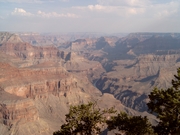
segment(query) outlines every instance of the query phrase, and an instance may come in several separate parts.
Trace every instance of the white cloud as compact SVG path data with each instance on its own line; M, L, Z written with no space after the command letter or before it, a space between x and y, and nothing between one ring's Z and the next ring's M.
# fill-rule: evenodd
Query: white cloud
M96 4L98 5L91 5L78 7L74 7L72 8L83 10L88 10L98 12L110 13L122 16L126 16L140 14L144 12L144 9L143 8L135 7L118 6L108 6L102 5Z
M73 18L79 18L79 16L75 14L71 13L70 13L62 14L64 13L60 14L55 12L52 12L46 13L39 10L38 13L38 15L44 17L48 18L53 17L60 17Z
M93 12L97 12L95 14L97 17L99 12L99 16L101 16L103 12L104 14L109 13L113 15L114 16L116 15L124 17L128 17L135 16L141 18L151 18L169 17L175 15L173 14L178 14L180 7L180 2L176 0L169 1L169 2L167 1L163 3L164 2L159 2L153 3L156 1L150 0L152 1L148 0L97 0L98 2L98 4L85 6L81 6L73 7L74 9L78 9L82 11L83 10L87 12L85 13L91 13L88 11L90 11L94 14ZM111 17L110 15L109 17Z
M141 7L145 5L148 5L150 2L150 0L97 0L100 5L104 5L119 6L132 6Z
M15 15L28 16L32 16L33 14L29 12L26 12L24 9L20 8L15 8L13 12L10 14Z
M109 6L105 6L97 4L98 5L89 5L85 7L79 7L81 10L81 8L87 10L85 9L92 11L104 12L108 13L117 11L119 7Z
M107 7L100 5L88 5L87 8L91 10L106 10L107 8Z
M13 3L17 7L20 2L22 8L16 8L13 12L9 11L12 7L12 4L5 12L5 8L0 11L0 16L5 17L4 20L0 19L1 27L9 29L20 29L25 30L35 28L31 30L50 31L60 31L58 30L67 31L82 31L113 32L152 31L158 32L163 31L180 31L180 20L179 16L180 12L180 1L178 0L140 0L94 0L96 1L85 0L81 3L75 1L77 0L3 0L4 2L9 1L18 3ZM24 24L24 29L20 28ZM9 27L5 26L9 23ZM15 23L17 27L13 27ZM64 4L61 2L68 2ZM42 2L42 5L38 4ZM28 9L24 8L28 6ZM57 4L62 4L58 6ZM79 19L72 19L77 18ZM48 3L51 2L51 4Z
M79 18L79 16L75 14L71 13L64 13L50 12L47 13L39 10L37 13L38 14L35 14L28 12L25 10L21 8L15 8L13 12L10 14L12 15L27 16L41 17L48 18L53 18L51 17L56 18L61 18L59 17L69 18Z

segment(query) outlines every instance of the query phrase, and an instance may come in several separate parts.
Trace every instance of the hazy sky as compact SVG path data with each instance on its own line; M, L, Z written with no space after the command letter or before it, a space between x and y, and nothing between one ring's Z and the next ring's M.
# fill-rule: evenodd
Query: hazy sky
M108 33L149 32L180 32L180 0L0 0L0 31L17 31L21 32L25 31L32 32L103 32Z

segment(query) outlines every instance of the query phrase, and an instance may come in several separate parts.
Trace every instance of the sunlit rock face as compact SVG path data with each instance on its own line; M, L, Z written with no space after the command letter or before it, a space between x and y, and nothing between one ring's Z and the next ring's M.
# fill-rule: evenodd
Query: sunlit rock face
M0 44L5 43L22 43L23 42L19 36L18 35L6 32L0 32Z
M2 122L2 124L6 125L6 126L10 127L14 124L18 124L17 123L23 124L29 122L35 121L39 119L39 117L37 109L34 104L33 100L27 99L22 99L24 100L11 101L4 102L0 104L0 109L1 111L0 118Z
M0 95L0 125L3 129L1 130L3 134L7 134L12 133L16 130L15 134L19 135L26 132L30 135L32 133L41 135L42 134L52 134L53 131L57 130L64 121L65 114L68 112L69 106L81 103L86 103L94 98L98 95L100 96L101 94L98 90L93 87L86 77L78 79L73 75L67 72L64 68L60 67L49 67L37 68L22 68L20 69L3 62L0 62L0 71L1 69L0 76L1 76L0 81L1 90ZM25 127L21 129L20 127ZM54 121L52 124L52 120Z
M3 37L0 46L0 130L1 134L6 135L12 134L17 135L30 135L34 134L39 135L48 135L59 129L61 124L65 123L65 116L68 112L70 105L76 105L82 103L86 103L90 101L97 101L100 107L105 108L105 107L109 108L115 105L118 110L124 110L131 114L137 114L139 113L122 105L120 101L115 99L112 95L108 94L101 95L103 94L91 83L95 80L98 79L105 70L101 64L97 61L90 61L82 56L80 56L71 51L61 51L52 46L40 47L32 46L31 44L23 42L15 35L11 35L14 42ZM108 104L104 101L108 99Z
M119 110L123 110L134 115L148 115L153 122L154 117L147 113L147 109L148 95L154 87L167 88L171 86L171 80L176 73L176 69L180 66L180 34L176 33L133 33L121 38L113 36L84 36L50 35L42 36L38 34L22 35L23 41L16 35L8 33L0 33L0 132L5 135L13 134L18 135L27 134L48 135L59 129L60 125L64 122L65 114L68 112L70 105L76 105L82 103L86 103L89 101L97 101L100 108L104 108L114 106Z
M176 33L177 34L169 33L165 34L159 33L135 33L127 35L129 36L120 39L116 42L116 46L109 51L108 58L112 61L106 62L109 64L103 64L107 72L97 81L96 86L103 92L111 93L125 105L134 109L141 111L147 110L146 104L148 101L148 94L154 87L165 88L171 87L171 80L173 79L173 75L176 74L176 70L180 65L179 61L180 57L179 53L180 51L180 39L179 41L180 34Z

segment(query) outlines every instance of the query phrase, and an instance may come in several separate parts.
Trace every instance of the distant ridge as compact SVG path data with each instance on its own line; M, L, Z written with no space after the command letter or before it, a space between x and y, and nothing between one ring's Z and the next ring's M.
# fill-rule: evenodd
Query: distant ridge
M0 32L0 44L5 43L18 43L23 42L19 36L15 34L7 32Z
M174 32L170 33L172 32L168 33L163 33L149 32L137 32L133 33L128 34L127 38L128 37L145 37L149 38L153 36L163 37L170 36L175 37L173 38L180 37L180 33L172 33Z

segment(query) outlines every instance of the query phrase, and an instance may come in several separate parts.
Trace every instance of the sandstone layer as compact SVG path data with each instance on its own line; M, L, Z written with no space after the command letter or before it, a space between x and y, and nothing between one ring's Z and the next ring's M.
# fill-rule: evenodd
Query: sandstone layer
M146 111L147 109L146 103L148 102L148 95L151 90L155 87L164 88L170 87L172 78L175 73L176 75L176 69L180 66L179 62L180 58L179 52L180 52L180 33L132 33L127 36L121 38L105 37L97 38L93 44L92 43L88 44L85 39L75 41L74 47L80 47L77 49L75 49L78 54L92 61L96 61L100 62L103 67L106 70L100 74L100 78L91 78L91 82L100 90L104 93L111 93L125 105L139 111ZM86 48L88 45L88 49Z
M33 46L28 43L25 43L20 40L15 40L19 42L7 42L10 40L3 38L3 42L0 46L0 118L0 130L1 134L6 135L12 134L15 135L48 135L59 129L61 124L65 122L65 114L68 112L70 105L76 105L82 103L86 103L90 101L97 101L100 107L105 108L116 106L116 110L123 110L134 115L138 115L139 113L129 108L122 105L120 101L115 99L111 94L102 94L91 82L98 79L105 71L102 66L98 61L90 61L72 52L58 50L57 48L52 46L40 47ZM149 115L152 120L155 118ZM141 115L146 115L146 113L141 113ZM18 39L17 37L12 35L11 37L15 37ZM106 102L107 99L110 102Z

